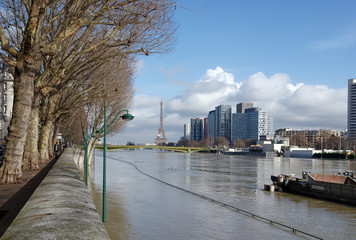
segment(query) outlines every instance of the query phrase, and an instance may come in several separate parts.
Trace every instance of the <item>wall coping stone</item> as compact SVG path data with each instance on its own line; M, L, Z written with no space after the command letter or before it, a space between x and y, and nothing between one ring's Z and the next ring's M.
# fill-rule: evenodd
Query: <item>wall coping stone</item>
M0 240L10 240L19 239L23 240L44 239L48 240L55 239L85 239L105 240L110 239L93 202L92 198L84 182L74 161L73 149L67 148L38 187L4 234Z

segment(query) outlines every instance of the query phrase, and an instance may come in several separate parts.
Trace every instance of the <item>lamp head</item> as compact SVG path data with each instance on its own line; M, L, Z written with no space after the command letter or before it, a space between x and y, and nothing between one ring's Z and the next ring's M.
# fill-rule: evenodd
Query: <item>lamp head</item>
M128 113L127 113L123 115L122 114L121 118L126 121L130 121L134 119L134 116Z

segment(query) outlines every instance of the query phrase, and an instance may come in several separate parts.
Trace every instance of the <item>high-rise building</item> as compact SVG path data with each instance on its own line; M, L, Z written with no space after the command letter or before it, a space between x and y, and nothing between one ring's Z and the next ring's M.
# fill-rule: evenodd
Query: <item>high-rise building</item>
M272 136L273 134L273 126L272 115L269 113L259 108L251 108L245 111L249 116L249 120L250 130L249 134L251 135L248 137L256 141L260 139L260 136ZM249 113L248 110L252 110Z
M211 137L213 142L215 141L215 110L213 110L209 112L208 117L208 123L207 136L210 136Z
M204 139L208 137L208 118L204 118Z
M203 118L199 118L198 117L194 118L191 118L190 127L191 131L190 132L190 140L192 140L199 141L204 139L204 122Z
M356 138L356 80L355 78L353 79L349 79L348 82L348 114L347 123L348 137L351 138Z
M220 105L215 108L215 136L214 143L216 139L218 137L224 137L229 141L231 141L231 105Z
M235 113L237 114L232 114L232 144L236 139L240 139L245 140L250 137L249 136L248 116L248 115L244 113Z
M14 95L13 86L14 81L13 76L9 73L8 68L8 67L4 62L0 62L0 107L1 105L0 114L0 140L4 140L8 133L7 129L10 122L11 116L12 118L13 99Z
M191 132L190 123L186 123L188 124L184 124L184 140L188 140L190 141L191 136Z
M262 135L271 136L273 133L273 126L272 115L263 110L259 108L246 108L243 113L232 114L232 143L237 139L243 139L241 140L252 139L258 141Z
M252 108L253 108L253 103L243 102L236 105L236 113L245 113L245 109Z

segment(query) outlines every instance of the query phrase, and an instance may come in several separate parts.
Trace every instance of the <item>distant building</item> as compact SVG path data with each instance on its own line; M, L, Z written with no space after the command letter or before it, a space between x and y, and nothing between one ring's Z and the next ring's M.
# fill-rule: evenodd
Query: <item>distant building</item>
M233 142L238 139L245 140L248 138L249 138L249 122L248 115L244 113L235 113L237 114L232 114L232 142Z
M294 146L292 147L288 147L284 149L284 157L288 157L303 158L312 158L314 153L319 153L323 152L320 150L316 150L313 148L301 148Z
M155 144L158 145L163 145L168 144L168 140L166 139L164 130L163 125L163 102L161 99L160 106L160 126L158 130L158 134L155 140Z
M245 113L245 109L252 108L253 108L253 103L252 103L243 102L236 105L236 113Z
M4 62L0 62L0 104L1 108L0 113L0 140L4 140L8 133L8 126L10 122L12 116L13 102L14 95L13 86L14 81L13 76L8 72L9 68Z
M210 111L208 115L208 123L207 132L207 136L210 136L212 139L214 143L215 141L215 110L211 111Z
M235 114L232 114L232 142L238 139L246 140L247 139L252 139L258 141L261 136L272 136L273 132L273 120L271 114L259 108L255 108L240 108L241 111Z
M184 140L188 140L190 141L191 136L191 132L190 123L186 124L184 124Z
M316 143L318 139L322 137L341 136L342 132L337 130L327 130L323 129L313 130L310 129L306 130L295 129L283 128L284 129L279 129L275 131L275 135L282 138L289 138L292 143L293 139L293 138L300 137L304 137L305 144L306 143Z
M191 118L190 127L190 139L191 141L196 140L194 141L199 141L204 139L204 122L203 118L199 118L198 117L194 118Z
M232 115L231 109L231 105L220 105L215 108L215 136L214 143L217 137L224 137L229 141L231 141L231 113Z
M243 102L236 105L236 109L237 113L232 114L232 110L231 105L220 105L215 107L215 110L210 111L207 117L203 121L203 133L201 139L198 131L202 131L200 127L201 121L203 119L193 118L191 120L191 140L201 140L210 137L215 144L218 137L225 137L231 144L237 139L243 139L241 140L251 139L258 141L260 137L264 135L269 137L273 136L273 124L272 115L259 108L254 108L252 103L247 103Z
M351 138L356 138L356 80L355 78L353 79L349 79L348 82L348 116L347 121L348 137Z
M204 118L204 139L208 137L208 118Z

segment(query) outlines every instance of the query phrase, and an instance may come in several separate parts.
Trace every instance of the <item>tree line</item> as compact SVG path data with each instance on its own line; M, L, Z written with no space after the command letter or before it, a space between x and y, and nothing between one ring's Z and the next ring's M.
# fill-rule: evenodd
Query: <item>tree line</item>
M244 140L240 139L236 139L232 145L230 143L228 139L222 136L219 136L218 138L217 136L214 147L215 146L220 149L226 149L232 147L240 149L251 146L256 144L256 141L252 139L248 139ZM178 141L178 146L191 147L198 147L209 148L213 146L213 140L211 136L209 136L204 139L199 141L185 139Z
M353 141L345 137L332 135L333 134L325 134L323 135L318 137L314 140L305 136L301 135L292 136L289 138L290 142L290 145L302 147L307 147L314 148L317 150L323 149L342 150L346 150L350 148L350 144L352 145Z
M318 137L315 141L303 135L298 135L289 137L289 144L292 146L296 146L304 148L315 148L316 150L325 149L339 150L356 149L356 140L330 134L328 135L323 135L322 137ZM232 144L224 137L220 136L216 138L215 146L221 149L225 148L234 147L232 148L242 149L258 143L252 139L236 139ZM195 147L202 147L207 148L212 147L213 143L211 136L199 141L193 140L191 141L186 139L178 141L178 146Z
M129 107L133 97L133 88L132 83L136 68L137 57L168 52L173 49L177 25L173 19L177 4L172 0L12 0L1 0L0 5L0 59L8 65L14 78L14 99L12 115L6 139L6 150L0 170L0 183L17 183L22 181L22 170L35 170L39 168L39 164L47 161L55 155L53 151L58 132L62 131L67 141L76 142L84 139L88 140L89 149L92 149L97 138L102 137L104 104L107 108L107 122L113 121L118 112ZM112 130L119 131L124 125L119 124Z

